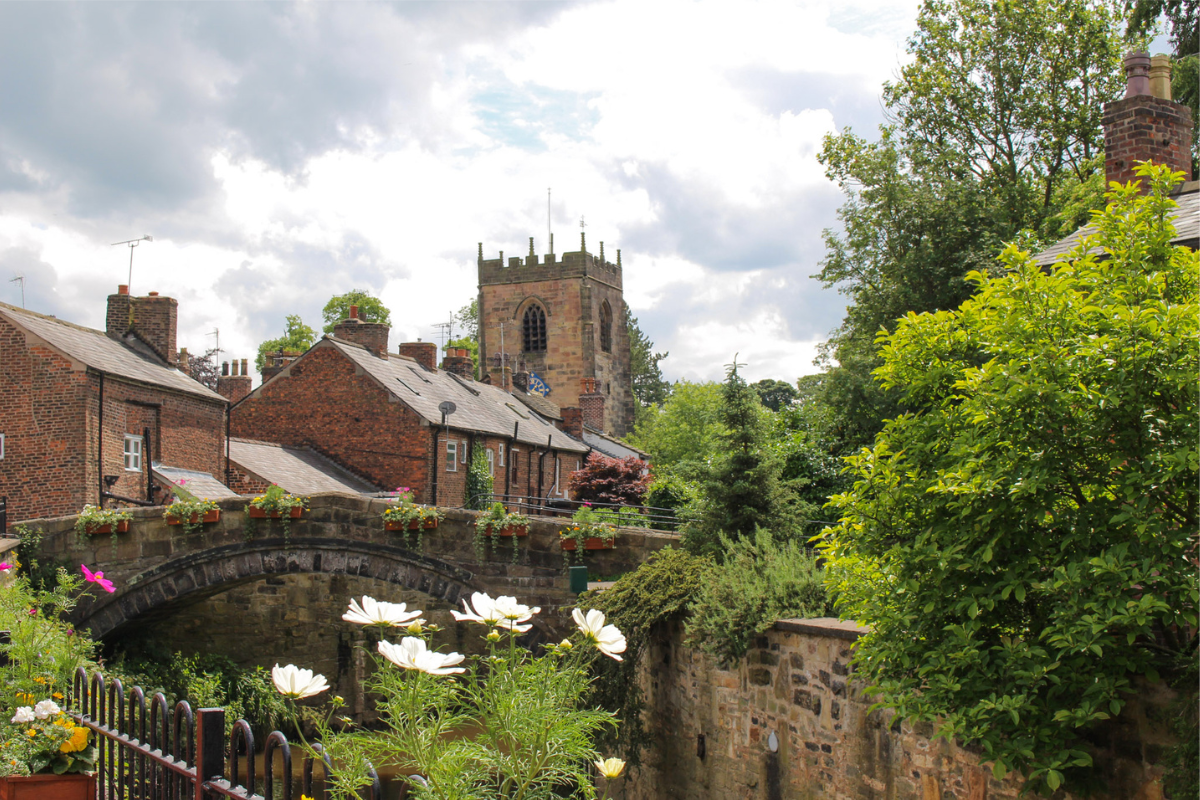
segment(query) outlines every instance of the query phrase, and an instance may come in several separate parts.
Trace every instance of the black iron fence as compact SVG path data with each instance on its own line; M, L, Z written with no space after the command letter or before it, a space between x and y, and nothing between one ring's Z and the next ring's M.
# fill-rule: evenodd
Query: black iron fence
M532 498L522 495L494 494L474 495L467 498L462 507L483 509L494 502L502 502L511 510L543 516L558 517L571 517L583 503L564 499L546 499ZM587 505L596 510L630 513L628 525L659 530L676 531L682 522L675 509L638 505L629 505L587 501Z
M326 799L326 776L332 774L331 762L318 743L314 748L322 758L321 775L314 775L314 759L306 754L300 760L298 773L287 738L277 730L267 737L261 754L256 753L253 729L244 719L235 722L226 738L224 709L217 708L194 709L184 700L171 707L161 692L148 699L140 687L132 687L127 694L119 679L107 682L99 672L89 677L82 668L76 674L69 712L75 722L91 730L99 749L96 765L97 800L215 800L222 797L243 800L299 800L301 794L319 800ZM367 800L383 800L383 785L377 773L371 769L372 786L364 793ZM256 775L260 754L262 775Z

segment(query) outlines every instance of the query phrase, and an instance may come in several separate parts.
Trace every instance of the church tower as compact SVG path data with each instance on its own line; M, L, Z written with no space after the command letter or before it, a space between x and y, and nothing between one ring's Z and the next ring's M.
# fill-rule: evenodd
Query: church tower
M585 234L581 233L581 250L561 254L561 260L552 252L539 261L531 236L528 256L504 258L503 250L496 259L484 260L481 242L478 255L480 357L493 384L509 387L514 375L536 392L548 388L547 397L562 409L581 409L583 423L620 438L632 430L634 406L631 384L630 348L623 295L620 250L615 264L605 261L603 241L598 255L587 252Z

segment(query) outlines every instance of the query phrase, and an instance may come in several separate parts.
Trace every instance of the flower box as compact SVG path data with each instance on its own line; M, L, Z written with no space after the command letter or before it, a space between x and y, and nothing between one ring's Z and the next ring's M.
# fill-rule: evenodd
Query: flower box
M104 534L109 534L113 533L113 528L112 524L105 524L87 528L87 533L95 535ZM124 533L129 531L129 520L123 520L117 523L116 530L117 533ZM4 800L1 795L0 800Z
M78 774L55 775L51 774L36 774L29 776L20 776L0 777L0 800L93 800L96 796L96 775Z
M614 549L616 541L615 537L610 539L598 537L584 537L584 550L591 550ZM560 542L562 550L567 551L575 551L577 548L576 538L561 537Z
M528 526L522 525L512 525L501 527L497 532L492 525L488 525L485 535L489 536L496 535L503 537L524 537L528 536Z
M435 518L422 521L418 520L411 520L407 523L399 521L385 521L385 530L389 531L412 530L417 530L421 529L430 530L438 527L439 520Z
M263 509L253 506L248 506L248 513L250 518L259 519L271 518L276 519L281 518L282 515L280 511L276 511L268 512ZM301 518L304 510L301 506L298 506L290 508L288 514L293 519Z
M212 509L204 513L202 519L199 515L193 514L189 521L189 524L212 523L219 521L221 509ZM172 516L168 516L166 521L168 525L183 525L183 519Z

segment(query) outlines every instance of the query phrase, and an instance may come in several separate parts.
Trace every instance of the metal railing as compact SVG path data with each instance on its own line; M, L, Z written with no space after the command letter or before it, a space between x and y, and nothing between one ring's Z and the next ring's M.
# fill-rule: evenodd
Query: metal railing
M542 499L520 495L493 494L473 495L467 498L462 507L469 509L476 507L485 507L494 502L501 502L512 510L518 510L524 513L555 517L570 517L585 503L564 499ZM682 522L674 509L664 508L642 505L631 505L586 501L593 509L618 511L624 509L630 509L638 512L636 517L631 517L629 521L638 523L637 527L671 531L676 531Z
M263 772L261 784L256 775L255 743L251 725L242 719L235 722L226 741L224 708L193 709L186 701L178 701L172 710L161 691L147 700L142 688L134 686L127 695L119 679L107 682L99 672L89 677L82 667L76 673L68 714L95 735L99 751L96 763L97 799L102 800L211 800L230 797L239 800L299 800L300 793L318 800L326 798L326 776L333 774L330 759L318 743L313 747L322 758L322 777L314 778L314 758L305 754L298 776L295 772L291 748L284 734L275 730L266 739L263 750ZM367 800L383 800L383 784L373 768ZM277 752L283 767L277 775L275 767Z

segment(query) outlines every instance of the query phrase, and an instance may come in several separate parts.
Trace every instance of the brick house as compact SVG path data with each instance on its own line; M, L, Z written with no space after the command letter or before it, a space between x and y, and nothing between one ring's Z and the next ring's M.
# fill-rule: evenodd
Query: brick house
M398 353L388 353L388 326L360 321L353 306L351 316L299 357L294 358L231 409L231 432L234 437L280 443L290 448L308 448L346 468L367 482L388 489L406 485L414 490L419 501L454 507L464 504L468 463L475 448L485 448L493 471L495 493L535 502L565 497L568 473L581 467L589 446L558 429L512 392L470 379L470 371L457 362L454 370L436 368L437 345L421 342L401 344ZM440 409L448 402L455 407L444 419Z
M176 366L177 300L152 293L145 297L131 297L124 286L108 298L106 331L94 330L0 302L0 488L0 495L8 498L8 516L12 520L73 514L86 505L118 500L146 503L158 494L153 468L161 465L221 477L225 466L225 427L226 399L184 374Z
M598 255L587 252L585 239L581 233L581 251L561 253L561 260L552 252L539 260L531 237L527 257L485 259L481 242L478 255L480 357L486 361L489 382L508 390L515 376L517 391L525 390L530 374L537 375L550 390L550 397L563 409L584 409L593 427L620 438L632 431L634 418L629 337L624 299L620 250L615 265L605 260L603 242Z

